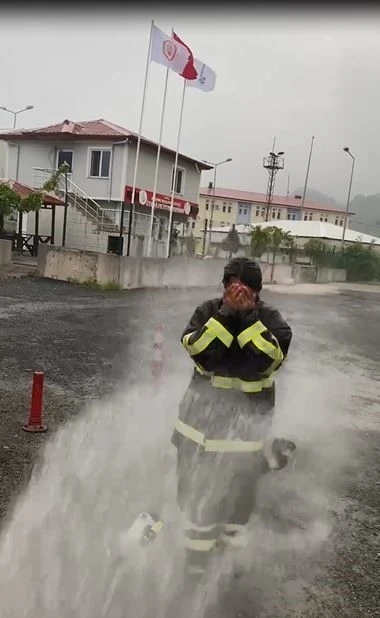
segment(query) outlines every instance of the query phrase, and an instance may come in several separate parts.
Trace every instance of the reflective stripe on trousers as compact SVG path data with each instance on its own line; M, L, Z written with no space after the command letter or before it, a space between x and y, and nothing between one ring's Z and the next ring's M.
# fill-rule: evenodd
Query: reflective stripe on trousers
M202 527L195 526L191 529L187 529L187 536L185 540L185 549L187 554L186 567L188 574L201 576L207 571L210 560L215 553L223 552L225 550L237 550L245 548L249 545L245 534L246 526L229 523L227 524L220 524L212 526Z
M263 441L224 440L206 439L205 435L181 420L178 417L175 423L175 429L182 435L204 448L205 452L224 453L253 453L261 451L263 448Z

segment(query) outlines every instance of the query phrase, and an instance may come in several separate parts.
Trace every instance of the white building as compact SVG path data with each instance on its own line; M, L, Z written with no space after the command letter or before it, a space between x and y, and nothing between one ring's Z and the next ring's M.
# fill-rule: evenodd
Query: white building
M239 236L242 245L248 245L250 240L249 236L252 230L256 227L266 228L275 226L288 233L295 239L297 245L301 247L311 239L318 239L323 241L330 246L334 246L339 250L343 234L343 228L339 225L335 225L329 222L311 221L279 220L244 225L246 224L235 225L235 228ZM354 230L347 228L345 232L345 244L360 243L364 245L373 245L380 250L380 238L375 237L360 233ZM223 241L231 228L231 226L212 227L211 242L217 245Z
M128 231L128 216L136 154L137 134L103 119L90 121L76 122L65 120L58 124L34 129L9 131L0 133L0 139L8 145L4 177L17 180L33 187L39 187L55 169L65 162L69 164L68 187L69 203L67 220L66 247L103 251L107 251L109 235L117 235L120 228L120 213L124 200L126 204L124 232ZM133 221L134 253L137 249L137 237L141 241L139 247L141 252L146 252L145 245L150 223L150 209L156 162L157 144L147 139L142 138L135 196L136 216ZM175 197L173 213L173 221L186 224L188 217L196 218L198 211L198 200L202 170L212 169L199 160L180 153L176 176L174 180ZM163 255L168 229L169 210L174 169L175 151L162 146L157 185L156 210L154 224L154 255ZM63 214L60 210L60 219L56 221L56 244L62 242ZM51 227L51 222L41 215L39 226L42 234ZM33 232L34 222L29 215L24 222L25 231Z

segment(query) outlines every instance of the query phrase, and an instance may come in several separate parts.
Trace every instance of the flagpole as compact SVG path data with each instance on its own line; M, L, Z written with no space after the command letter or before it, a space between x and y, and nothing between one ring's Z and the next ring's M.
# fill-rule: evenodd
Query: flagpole
M144 114L147 88L149 73L152 38L154 21L152 19L151 24L147 57L145 75L141 108L136 151L134 171L132 188L132 192L130 212L129 216L132 218L134 214L134 205L136 188L136 184L138 167L140 151L142 126ZM132 226L132 222L130 219L129 226L130 233L128 234L127 255L130 255L130 249Z
M151 209L150 225L148 241L147 256L150 257L151 253L152 238L154 219L155 204L156 200L156 195L158 176L160 155L161 149L163 129L165 111L166 107L167 93L168 82L169 72L169 67L168 65L166 72L165 84L164 89L162 110L161 117L159 140L156 159L156 163L154 181Z
M173 213L175 185L176 175L178 165L178 161L182 124L184 104L186 89L186 85L187 81L185 78L184 80L182 98L178 130L176 151L174 167L172 180L171 197L170 210L168 230L167 247L166 252L166 257L169 258L170 256L170 247L171 233Z

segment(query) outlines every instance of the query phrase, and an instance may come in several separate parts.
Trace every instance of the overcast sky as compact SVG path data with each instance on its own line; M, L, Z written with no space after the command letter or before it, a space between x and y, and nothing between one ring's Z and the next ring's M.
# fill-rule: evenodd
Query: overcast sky
M346 199L351 161L341 148L347 144L357 158L352 195L380 193L380 78L380 12L343 17L332 13L283 16L236 9L234 14L204 14L200 17L176 11L151 9L152 13L121 12L111 7L107 13L92 16L76 15L73 8L65 15L36 12L33 16L23 11L16 14L0 10L1 104L16 110L30 103L36 108L19 116L18 126L27 128L61 121L66 118L78 121L102 117L133 130L138 128L151 18L169 34L172 28L192 48L194 55L212 67L217 73L216 89L208 94L189 88L185 101L181 151L194 157L216 161L232 156L232 162L220 167L217 185L265 193L268 177L261 160L272 148L273 136L277 138L276 149L285 151L285 170L277 175L276 193L285 195L289 173L291 189L303 186L311 137L316 135L308 186L328 194L343 203ZM149 138L158 139L165 68L152 63L143 132ZM171 72L163 142L175 148L183 79ZM11 116L0 111L0 128L11 127ZM204 185L211 178L204 174Z

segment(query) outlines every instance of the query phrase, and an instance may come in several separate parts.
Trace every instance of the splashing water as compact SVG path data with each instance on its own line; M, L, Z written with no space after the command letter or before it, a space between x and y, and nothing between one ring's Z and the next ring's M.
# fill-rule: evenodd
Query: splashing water
M123 617L127 609L137 618L148 616L154 596L154 586L160 584L164 596L170 596L165 583L172 586L181 556L177 556L175 538L177 526L170 525L178 516L175 499L174 454L170 448L170 432L176 412L176 393L172 386L169 397L163 397L162 391L153 393L144 388L130 387L127 393L93 405L78 419L61 429L47 445L41 462L36 468L27 490L17 503L11 520L3 533L0 549L0 599L2 618L52 618ZM120 554L120 536L140 512L146 510L160 513L171 532L171 555L169 561L159 539L145 550L133 551L122 558Z
M137 618L169 618L171 606L182 593L182 573L184 558L181 519L176 505L175 450L170 444L171 431L184 385L172 376L170 382L157 389L136 385L128 387L128 391L91 405L79 418L59 430L47 444L41 461L36 467L28 488L18 501L11 518L0 540L0 602L2 618L122 618L128 615ZM274 561L279 553L297 549L307 555L328 538L330 527L324 516L327 507L323 502L325 494L316 487L308 491L309 478L299 473L287 482L288 491L306 492L308 513L314 511L307 526L284 534L267 530L265 524L254 516L251 524L252 544L242 561L247 569L256 561ZM130 551L121 554L120 537L141 511L157 513L165 521L165 532L147 548L130 547ZM220 573L207 592L209 598L199 597L191 612L184 612L185 618L202 617L211 598L218 593ZM300 426L300 417L292 422ZM279 423L289 424L285 417ZM274 480L276 493L280 489Z

